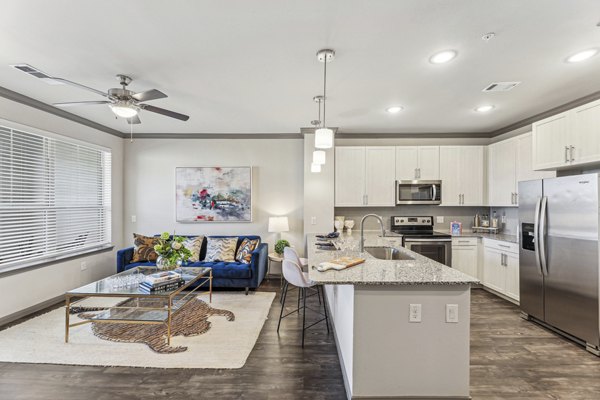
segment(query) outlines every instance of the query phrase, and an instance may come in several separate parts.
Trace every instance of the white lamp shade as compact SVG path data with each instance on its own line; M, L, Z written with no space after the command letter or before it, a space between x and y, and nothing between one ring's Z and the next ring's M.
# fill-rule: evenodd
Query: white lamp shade
M312 163L311 166L311 172L314 173L320 173L321 171L321 164Z
M282 216L284 217L269 217L268 231L274 233L285 232L289 231L288 217Z
M325 151L321 150L317 150L313 151L313 161L311 161L315 164L324 165L326 162L326 155Z
M110 107L114 114L120 117L125 118L130 118L138 114L138 112L135 108L127 106L121 105L115 104L117 105L110 105Z
M326 128L320 128L315 131L315 147L319 149L328 149L333 147L333 130Z

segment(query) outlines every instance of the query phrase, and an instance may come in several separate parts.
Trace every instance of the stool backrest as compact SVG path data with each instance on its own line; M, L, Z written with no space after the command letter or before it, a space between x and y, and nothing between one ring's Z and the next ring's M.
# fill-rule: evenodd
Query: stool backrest
M306 278L302 271L301 266L297 263L288 259L283 259L282 266L282 270L284 278L291 284L298 287L311 287L312 283Z
M286 259L292 261L301 266L302 264L299 257L297 253L294 248L289 247L285 247L284 250L284 259Z

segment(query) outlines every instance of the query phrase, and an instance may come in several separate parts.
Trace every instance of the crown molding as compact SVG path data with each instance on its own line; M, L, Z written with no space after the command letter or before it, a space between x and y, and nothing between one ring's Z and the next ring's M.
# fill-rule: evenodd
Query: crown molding
M0 86L0 97L2 97L28 106L66 119L89 127L121 138L125 137L124 133L95 122L42 102Z
M137 133L133 132L133 139L212 139L233 140L246 139L302 139L303 135L300 133L225 133ZM130 134L126 134L125 137L129 138Z

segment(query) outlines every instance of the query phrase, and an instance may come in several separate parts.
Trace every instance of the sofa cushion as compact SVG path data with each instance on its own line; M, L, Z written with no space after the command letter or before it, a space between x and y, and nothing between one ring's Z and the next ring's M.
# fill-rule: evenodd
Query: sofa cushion
M157 261L158 255L154 249L154 246L158 244L158 237L150 237L134 233L133 235L134 239L134 250L132 260L132 262L153 261Z
M238 262L217 262L205 262L193 263L186 266L203 267L211 267L213 271L213 278L245 279L250 279L252 276L252 271L250 265Z
M219 238L209 237L208 240L206 257L204 261L209 262L223 261L226 262L235 262L235 252L237 247L238 237L231 237Z
M247 264L251 263L252 253L256 248L259 244L260 240L256 239L252 240L253 239L244 238L240 246L237 251L236 256L236 261Z
M187 248L192 254L189 260L191 262L196 262L200 261L200 254L202 245L204 240L204 236L200 235L195 237L185 237L183 244L185 248Z
M156 267L156 262L151 262L145 261L143 262L135 262L128 264L125 266L125 270L128 270L137 267L145 267L147 266L152 267Z

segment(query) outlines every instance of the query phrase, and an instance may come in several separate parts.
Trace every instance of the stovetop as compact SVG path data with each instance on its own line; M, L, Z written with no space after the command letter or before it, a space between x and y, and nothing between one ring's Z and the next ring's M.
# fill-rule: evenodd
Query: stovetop
M417 237L444 238L449 238L451 235L434 231L433 226L433 216L395 216L391 218L391 231L404 236Z

